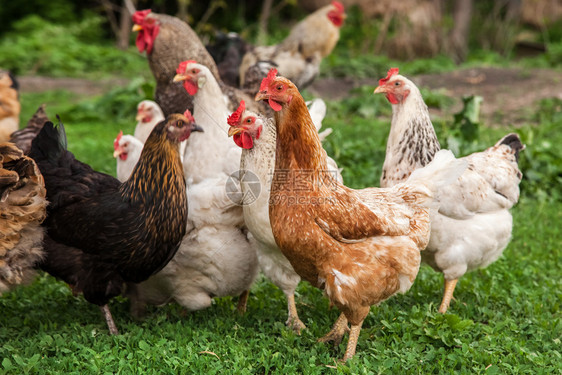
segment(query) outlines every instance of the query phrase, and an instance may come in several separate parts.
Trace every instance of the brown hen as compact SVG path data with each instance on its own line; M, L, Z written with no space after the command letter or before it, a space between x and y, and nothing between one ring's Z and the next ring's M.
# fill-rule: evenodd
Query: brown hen
M339 183L328 169L326 155L302 97L294 84L283 77L277 77L273 69L262 83L256 100L267 100L275 113L277 134L275 168L271 190L269 213L273 234L277 244L298 274L313 285L324 290L330 300L342 313L331 332L322 340L340 342L347 328L347 321L351 322L351 330L344 361L353 358L361 326L372 305L377 304L398 292L405 292L410 288L417 274L421 260L420 251L427 245L430 230L429 213L435 189L450 182L467 167L464 163L457 162L448 150L437 155L434 162L410 177L407 182L388 189L373 188L358 190L350 189Z
M34 273L34 266L43 256L43 248L42 243L44 231L40 225L46 214L47 203L43 179L35 163L31 158L24 156L23 152L11 143L0 143L0 294L23 282L30 281Z

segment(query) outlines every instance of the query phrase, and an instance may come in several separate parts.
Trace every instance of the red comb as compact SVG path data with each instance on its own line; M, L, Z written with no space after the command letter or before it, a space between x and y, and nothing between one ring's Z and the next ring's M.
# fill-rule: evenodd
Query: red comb
M245 109L245 102L246 101L242 100L237 110L230 115L227 120L227 121L230 126L234 126L239 125L242 115Z
M119 146L119 142L123 135L123 131L121 129L120 133L119 133L114 141L114 151L115 149L116 151Z
M189 110L190 109L186 109L186 110L183 115L191 122L195 122L194 118L192 114Z
M340 13L344 13L344 7L342 3L338 1L332 1L332 3L331 3Z
M132 20L134 24L138 24L138 25L142 24L146 16L150 13L151 13L151 9L148 9L144 10L136 11L132 16Z
M267 89L272 80L276 78L278 72L277 69L273 68L269 71L269 72L267 76L262 81L260 87L260 91L268 90Z
M386 77L379 80L379 86L381 86L387 82L388 82L391 77L399 73L399 68L390 68L388 72Z
M192 63L196 63L196 61L192 60L187 60L189 61L185 61L181 62L176 70L176 74L184 74L186 71L188 65Z

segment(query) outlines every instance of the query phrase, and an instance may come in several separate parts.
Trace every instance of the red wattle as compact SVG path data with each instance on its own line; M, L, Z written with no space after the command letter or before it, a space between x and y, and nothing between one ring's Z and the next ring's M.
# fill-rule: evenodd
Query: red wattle
M146 48L146 44L144 40L144 33L143 31L139 31L138 35L137 33L136 41L135 43L140 53L144 52L144 51Z
M128 153L121 153L119 156L120 159L124 161L127 159L128 155Z
M269 99L268 102L271 108L275 111L280 111L282 108L282 106L278 103L275 101L271 99Z
M196 94L198 90L198 86L193 83L193 82L187 80L185 81L184 82L184 87L188 93L188 94L193 96L194 95Z
M253 146L253 141L250 135L246 132L242 132L242 133L235 134L233 137L234 142L240 147L246 149L251 149Z
M386 95L386 96L390 103L395 104L399 104L399 101L397 97L392 93L388 92Z

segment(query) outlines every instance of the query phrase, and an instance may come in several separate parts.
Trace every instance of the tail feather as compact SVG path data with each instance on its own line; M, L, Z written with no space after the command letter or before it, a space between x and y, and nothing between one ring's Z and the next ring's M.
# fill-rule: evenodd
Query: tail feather
M51 122L46 122L42 129L32 142L30 156L37 162L44 160L46 160L53 163L59 160L61 156L67 149L67 141L65 129L57 114L57 118L60 123L56 126Z
M28 122L25 128L16 131L11 134L10 142L14 143L27 155L29 154L31 147L32 140L36 137L44 125L49 119L45 111L45 104L42 104Z
M407 184L418 183L425 185L435 194L439 189L452 183L458 179L464 172L468 166L468 162L465 158L457 159L450 150L441 150L435 154L434 158L429 164L422 168L416 169L410 176L406 182Z
M517 162L519 161L519 152L525 149L525 145L522 143L520 138L518 134L514 133L510 133L505 136L496 143L496 146L502 145L506 145L510 147L514 152Z

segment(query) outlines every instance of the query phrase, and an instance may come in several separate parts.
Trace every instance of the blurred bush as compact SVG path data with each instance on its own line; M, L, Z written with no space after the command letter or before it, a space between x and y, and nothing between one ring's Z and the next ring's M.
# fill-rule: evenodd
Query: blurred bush
M32 15L22 19L13 25L14 30L4 36L0 42L0 66L4 69L8 69L17 74L32 74L54 76L75 76L97 78L101 75L118 74L127 77L133 77L147 70L145 59L132 46L126 54L116 49L101 38L103 18L95 15L91 15L82 21L60 25L46 20L36 15Z

